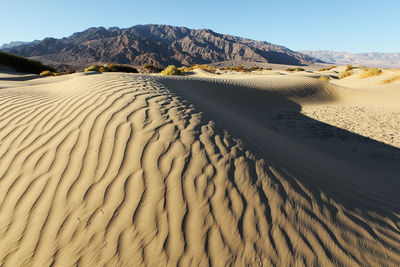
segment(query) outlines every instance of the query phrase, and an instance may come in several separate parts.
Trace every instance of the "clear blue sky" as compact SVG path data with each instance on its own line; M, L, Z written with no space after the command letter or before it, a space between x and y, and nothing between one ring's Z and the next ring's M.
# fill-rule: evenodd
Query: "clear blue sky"
M169 0L165 1L149 0L98 0L94 1L76 0L63 1L49 0L0 0L0 44L12 41L30 41L47 37L61 38L94 26L109 26L128 27L139 24L165 24L195 28L208 28L217 32L266 41L285 46L293 50L324 50L359 52L400 52L400 0L394 0L252 0L245 1L205 0Z

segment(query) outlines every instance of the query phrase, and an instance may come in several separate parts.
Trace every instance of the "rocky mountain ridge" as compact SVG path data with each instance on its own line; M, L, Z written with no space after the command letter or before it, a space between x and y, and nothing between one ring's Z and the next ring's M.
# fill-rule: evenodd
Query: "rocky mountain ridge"
M184 27L178 27L166 25L149 25L138 25L128 28L122 29L115 27L107 29L103 27L91 28L84 31L75 33L68 37L60 39L50 38L28 44L3 49L3 51L40 60L44 63L55 66L72 66L77 68L95 64L111 63L128 64L137 66L150 63L160 67L164 67L170 64L179 65L208 64L215 62L230 60L295 65L307 65L321 61L282 46L262 41L257 41L225 34L220 34L208 29L195 30Z

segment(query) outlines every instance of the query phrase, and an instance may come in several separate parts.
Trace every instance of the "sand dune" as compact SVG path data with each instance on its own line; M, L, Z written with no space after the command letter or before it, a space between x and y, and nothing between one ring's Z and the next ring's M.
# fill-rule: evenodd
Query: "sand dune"
M389 90L380 93L351 90L307 77L276 75L266 77L208 76L203 73L197 77L168 77L113 73L89 75L81 74L23 81L0 81L0 266L95 266L209 266L400 266L400 183L398 179L400 156L398 138L391 138L392 132L397 136L400 126L399 120L398 93ZM382 137L377 122L391 121ZM369 129L356 118L376 119ZM340 113L349 121L343 125ZM368 112L372 116L363 116L361 112Z

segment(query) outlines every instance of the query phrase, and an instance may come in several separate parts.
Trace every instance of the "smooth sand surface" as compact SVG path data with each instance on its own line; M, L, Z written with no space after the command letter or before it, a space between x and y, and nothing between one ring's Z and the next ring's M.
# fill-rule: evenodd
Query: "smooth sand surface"
M271 74L215 75L196 70L194 76L172 77L116 73L94 74L78 74L30 80L0 80L0 266L296 266L400 266L400 84L353 89L321 81L308 75L275 73Z

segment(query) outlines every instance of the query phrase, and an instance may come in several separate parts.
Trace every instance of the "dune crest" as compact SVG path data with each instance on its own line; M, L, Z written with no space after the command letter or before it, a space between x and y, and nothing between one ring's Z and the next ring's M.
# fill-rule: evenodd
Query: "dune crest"
M388 170L379 181L361 165L345 162L317 147L311 147L301 139L291 138L286 128L265 119L266 114L286 115L282 111L301 117L302 106L337 102L346 95L345 90L310 78L277 79L267 82L189 78L171 78L113 73L93 75L74 75L22 82L18 87L0 89L0 266L91 266L96 265L119 266L209 266L245 266L400 266L400 218L398 188L394 170ZM384 147L388 152L398 153L394 148ZM370 140L372 148L380 145Z

